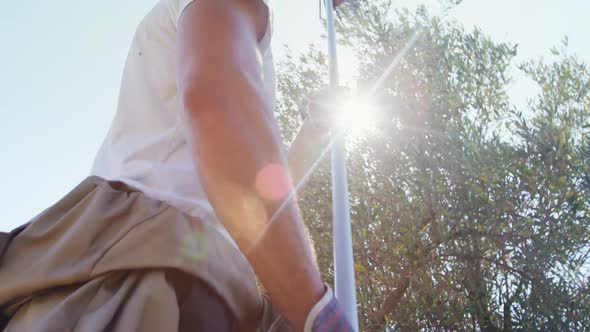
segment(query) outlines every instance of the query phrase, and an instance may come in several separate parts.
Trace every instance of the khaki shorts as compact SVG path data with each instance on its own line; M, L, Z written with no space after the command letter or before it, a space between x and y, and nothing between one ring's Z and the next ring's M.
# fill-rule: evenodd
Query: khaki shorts
M25 226L0 239L0 308L8 322L5 331L178 331L181 309L177 286L170 277L170 271L194 278L204 284L225 303L239 330L250 330L260 327L262 316L268 323L275 321L259 292L254 273L242 253L210 223L185 214L165 203L152 199L120 182L109 182L97 177L89 177L56 204L42 213Z

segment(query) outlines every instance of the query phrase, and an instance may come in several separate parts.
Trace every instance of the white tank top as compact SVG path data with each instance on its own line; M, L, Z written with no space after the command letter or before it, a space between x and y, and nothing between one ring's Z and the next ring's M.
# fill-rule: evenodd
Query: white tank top
M160 0L141 22L135 34L128 56L123 74L117 111L108 133L96 157L91 173L104 179L121 181L140 190L150 197L166 202L191 215L205 219L216 220L214 211L202 187L198 174L198 162L194 162L184 135L179 105L175 71L175 55L177 24L180 14L193 0ZM264 80L268 105L275 106L275 89L276 81L270 43L272 32L272 19L270 19L266 33L259 46L263 58ZM262 0L270 7L269 0Z

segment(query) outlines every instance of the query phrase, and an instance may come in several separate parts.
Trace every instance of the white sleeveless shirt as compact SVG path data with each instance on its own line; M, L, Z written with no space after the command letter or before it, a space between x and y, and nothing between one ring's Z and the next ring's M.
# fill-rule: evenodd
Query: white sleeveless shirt
M217 221L214 211L202 187L198 174L198 163L194 162L185 137L176 83L175 53L177 25L181 12L194 0L160 0L141 22L136 31L127 59L122 79L117 112L106 137L96 157L91 173L104 179L121 181L140 190L148 196L165 202L188 214L208 220ZM272 32L272 15L269 15L266 34L258 45L263 58L264 81L268 105L275 106L275 95L276 81L270 43ZM269 0L262 0L270 7ZM211 38L216 38L212 32Z

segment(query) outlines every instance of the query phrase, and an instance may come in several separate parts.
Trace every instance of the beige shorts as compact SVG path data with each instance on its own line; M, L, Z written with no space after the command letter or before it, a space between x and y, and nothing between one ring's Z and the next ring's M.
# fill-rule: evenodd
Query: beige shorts
M210 223L187 215L164 203L153 199L119 182L109 182L96 177L89 177L56 204L39 215L10 239L4 234L4 256L0 250L0 308L10 319L5 331L176 331L178 324L178 306L175 292L162 271L172 269L197 278L212 288L225 302L233 315L244 329L259 325L264 307L252 269L242 253Z

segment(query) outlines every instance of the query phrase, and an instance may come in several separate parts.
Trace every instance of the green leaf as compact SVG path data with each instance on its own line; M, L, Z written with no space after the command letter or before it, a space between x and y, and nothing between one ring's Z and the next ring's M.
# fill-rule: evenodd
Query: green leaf
M355 263L354 265L355 271L363 273L366 273L367 271L367 269L362 265L358 263Z
M566 200L570 203L572 203L576 198L576 194L575 190L571 189L570 189L566 195Z
M509 200L502 200L498 202L497 206L503 211L511 211L515 209L515 205Z

